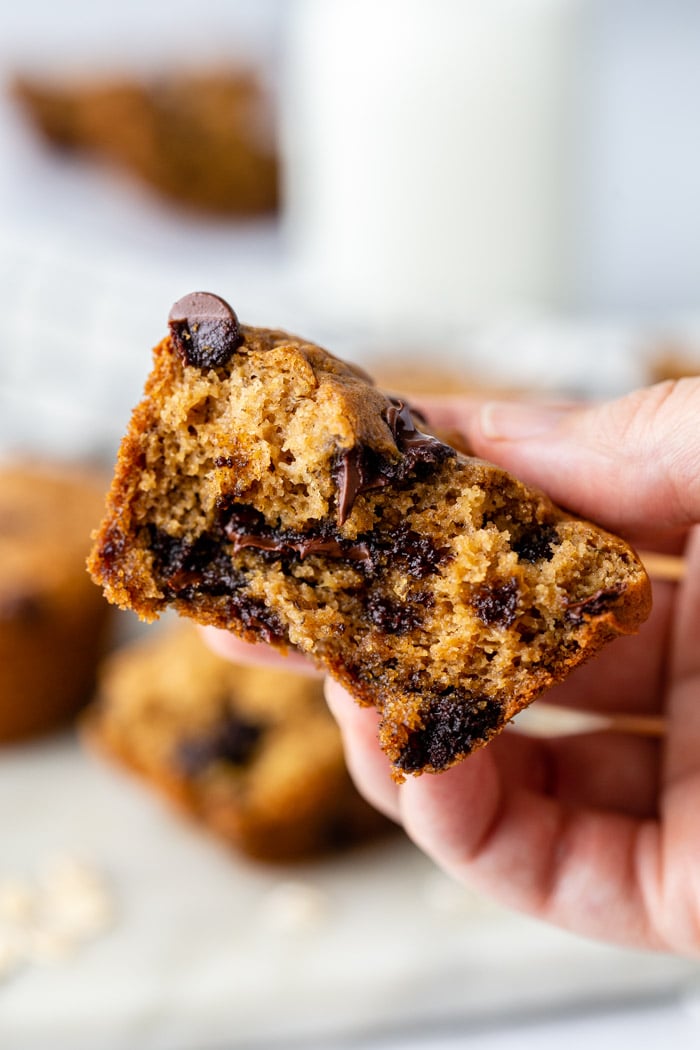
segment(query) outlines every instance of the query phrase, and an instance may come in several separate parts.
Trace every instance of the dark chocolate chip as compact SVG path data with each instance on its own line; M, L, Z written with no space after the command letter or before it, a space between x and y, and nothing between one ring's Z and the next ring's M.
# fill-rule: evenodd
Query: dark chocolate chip
M26 626L32 626L41 620L43 610L41 597L37 593L29 591L16 589L11 589L0 592L0 622L11 620Z
M517 612L519 600L519 591L516 578L511 579L495 586L484 586L475 593L472 599L472 604L477 614L484 624L490 626L509 627L515 619Z
M380 594L370 593L367 599L366 606L368 616L371 622L382 631L387 634L401 635L413 630L421 624L423 618L420 600L401 602L390 599Z
M188 775L196 775L213 762L226 762L238 766L246 764L252 756L258 744L263 731L261 726L228 712L209 732L201 736L181 741L176 751L176 761L181 770Z
M456 758L470 753L474 746L488 738L491 732L500 725L503 715L501 702L495 698L475 697L450 688L440 695L431 699L423 720L423 727L409 732L407 741L396 764L398 768L406 772L416 772L428 766L437 771L447 768Z
M186 364L194 366L203 370L220 367L227 364L242 340L239 324L235 313L227 302L214 294L203 292L193 292L174 303L169 316L169 324L174 343Z
M554 553L553 547L557 545L560 541L556 526L544 524L529 527L511 544L519 559L532 563L540 561L550 561Z
M575 624L581 624L586 618L597 616L605 612L624 590L622 586L609 589L600 589L593 594L581 600L567 603L565 616L568 621Z
M421 534L404 524L387 534L386 539L382 539L382 547L393 563L398 565L415 578L422 579L437 572L440 564L447 560L449 553L447 548L437 548L431 538Z

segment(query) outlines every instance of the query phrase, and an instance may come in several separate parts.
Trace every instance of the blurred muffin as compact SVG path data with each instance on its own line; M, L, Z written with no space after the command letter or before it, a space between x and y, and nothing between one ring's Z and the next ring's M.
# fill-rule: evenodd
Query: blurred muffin
M324 703L321 680L287 672L238 666L210 652L193 626L180 623L117 651L104 663L96 702L83 719L88 742L137 772L220 837L254 857L270 861L285 861L333 851L368 837L389 826L355 791L345 767L339 732Z
M647 363L648 379L651 384L667 380L673 380L700 375L700 347L687 343L668 339L660 342L650 352Z
M66 149L93 153L133 174L169 198L204 211L234 215L251 215L274 211L278 202L278 160L275 148L271 103L256 77L246 72L165 75L152 80L124 79L65 82L18 77L13 92L45 137L54 145Z
M92 477L67 468L20 464L0 465L0 741L14 740L50 729L73 715L90 696L109 607L90 582L84 562L90 545L90 534L103 508L103 486Z

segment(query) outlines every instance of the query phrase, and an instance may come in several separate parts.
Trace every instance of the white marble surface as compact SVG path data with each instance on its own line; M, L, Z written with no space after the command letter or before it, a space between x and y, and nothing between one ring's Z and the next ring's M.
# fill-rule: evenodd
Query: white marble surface
M43 965L25 965L0 983L0 1045L17 1050L179 1050L276 1045L328 1045L335 1039L370 1044L393 1034L395 1039L473 1028L558 1010L652 999L691 989L700 973L693 964L661 956L621 951L579 939L502 910L446 881L411 845L401 839L360 850L346 858L284 869L255 865L229 853L161 805L134 780L81 752L72 736L3 750L0 768L0 876L31 877L56 853L69 853L95 866L110 889L116 910L113 928L68 958Z

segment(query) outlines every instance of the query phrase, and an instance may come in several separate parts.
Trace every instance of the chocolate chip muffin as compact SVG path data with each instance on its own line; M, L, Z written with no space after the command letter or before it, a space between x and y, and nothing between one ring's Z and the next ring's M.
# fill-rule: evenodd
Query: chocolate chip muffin
M241 326L229 305L216 296L196 292L177 303L170 315L170 335L156 347L154 367L121 447L107 509L90 560L91 572L110 600L151 620L168 606L201 622L229 628L246 638L306 652L349 689L361 704L374 705L381 713L380 741L397 775L444 770L489 740L525 705L617 635L636 631L650 610L650 585L640 561L625 542L567 513L496 466L465 455L435 436L405 402L385 395L364 374L316 346L284 332Z
M133 174L167 197L203 211L235 215L252 215L275 211L278 200L278 162L271 102L258 79L248 71L167 74L150 80L124 78L66 81L18 77L13 92L48 141L61 149L93 154Z
M356 793L344 764L340 734L326 706L320 679L297 674L238 666L210 652L194 627L183 624L156 633L113 654L102 666L97 703L86 713L84 724L88 741L134 770L222 838L260 860L285 861L335 851L391 827Z
M103 482L80 471L54 465L7 463L0 466L0 741L13 740L47 730L63 722L84 704L93 688L96 663L100 654L109 606L90 583L84 564L90 545L90 531L101 506Z

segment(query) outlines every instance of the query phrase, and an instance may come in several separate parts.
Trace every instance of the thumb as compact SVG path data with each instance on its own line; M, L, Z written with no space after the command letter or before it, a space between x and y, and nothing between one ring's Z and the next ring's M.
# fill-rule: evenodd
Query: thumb
M546 491L554 501L583 516L592 518L613 530L642 533L686 526L700 522L700 377L667 382L631 393L621 399L591 406L571 406L489 402L470 415L466 422L467 435L476 454L491 460Z

